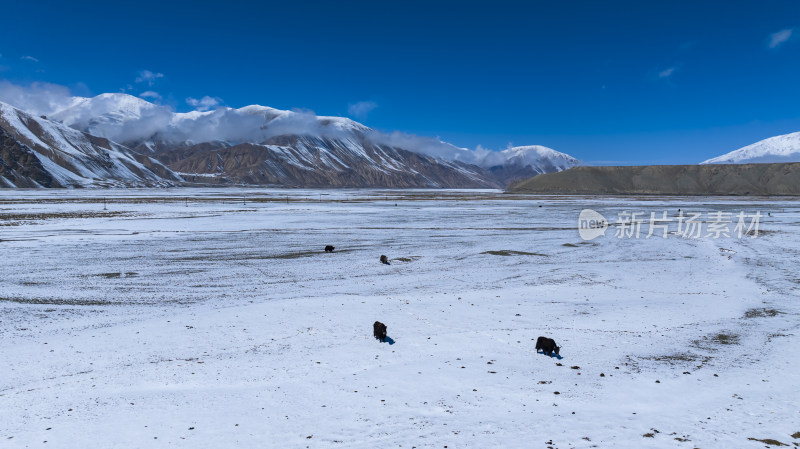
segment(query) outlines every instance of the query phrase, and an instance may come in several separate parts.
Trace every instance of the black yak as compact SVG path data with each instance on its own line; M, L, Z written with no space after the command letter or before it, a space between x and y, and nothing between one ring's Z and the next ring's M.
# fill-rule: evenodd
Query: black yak
M386 325L378 321L376 321L373 326L374 333L374 337L382 342L385 342L387 335L387 329Z
M558 347L553 339L541 336L537 340L535 348L538 352L540 349L544 355L545 354L552 357L552 354L555 353L558 357L560 348Z
M390 263L387 257L388 256L382 255L380 257L380 262L387 265L390 265Z
M325 252L326 252L330 253L334 251L335 247L330 245L326 245L325 248Z

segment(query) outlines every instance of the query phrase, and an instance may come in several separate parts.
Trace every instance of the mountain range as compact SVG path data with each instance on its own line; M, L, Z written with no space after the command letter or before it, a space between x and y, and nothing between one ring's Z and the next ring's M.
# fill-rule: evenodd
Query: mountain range
M228 108L180 113L126 94L103 94L92 98L74 97L68 105L46 117L35 117L6 105L2 114L28 118L24 121L46 122L50 128L107 141L121 154L160 164L165 176L160 182L188 185L271 185L298 187L401 187L501 188L511 180L569 168L578 164L577 160L563 153L541 146L514 147L500 152L466 150L438 140L399 133L381 133L347 118L317 116L309 112L287 111L256 105L236 109ZM75 173L80 179L68 177L57 185L87 186L93 184L78 169ZM6 121L11 133L20 135L17 122ZM116 176L116 182L138 183L142 180ZM22 180L5 184L25 186L36 184ZM39 157L51 154L40 150Z
M435 139L400 133L383 133L344 117L317 116L311 112L282 110L256 105L181 113L127 94L115 93L90 97L74 97L46 116L39 117L0 102L0 187L84 187L206 185L266 185L299 187L486 188L502 188L512 182L547 173L559 172L580 165L578 160L564 153L539 145L513 147L502 151L469 150ZM707 161L702 164L800 161L800 132L771 138Z

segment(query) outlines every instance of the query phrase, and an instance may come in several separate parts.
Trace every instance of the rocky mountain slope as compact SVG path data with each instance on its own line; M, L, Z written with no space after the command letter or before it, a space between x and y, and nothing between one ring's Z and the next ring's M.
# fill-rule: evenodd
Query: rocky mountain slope
M577 167L557 173L546 174L512 185L507 191L514 193L558 194L583 194L587 195L604 194L687 195L800 195L800 163L777 163L771 164L680 165L670 166Z
M260 144L242 143L235 145L219 142L212 142L161 150L155 155L190 183L227 185L234 184L261 185L277 185L295 187L341 187L446 188L499 188L503 187L479 167L458 162L441 161L425 155L396 148L377 145L365 140L335 139L293 135L273 137Z
M93 187L128 186L164 186L182 182L179 176L151 157L139 154L107 139L87 134L43 118L33 116L4 103L0 103L0 187Z

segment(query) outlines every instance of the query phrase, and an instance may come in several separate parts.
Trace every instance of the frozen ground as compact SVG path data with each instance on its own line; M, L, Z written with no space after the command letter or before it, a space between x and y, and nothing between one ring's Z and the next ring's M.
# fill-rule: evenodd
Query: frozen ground
M692 198L568 198L512 197L489 191L367 191L185 190L1 191L0 200L0 447L110 448L115 447L569 448L574 447L764 447L772 439L792 446L800 441L800 369L798 323L800 280L800 206L795 200ZM620 211L763 211L760 236L742 239L616 239L613 230L592 242L581 241L576 228L578 213L587 206L613 219ZM549 335L562 345L561 360L535 353L537 336ZM380 343L371 336L374 320L386 322L392 343ZM381 253L394 260L390 267L377 263ZM326 243L337 246L332 255L321 252Z

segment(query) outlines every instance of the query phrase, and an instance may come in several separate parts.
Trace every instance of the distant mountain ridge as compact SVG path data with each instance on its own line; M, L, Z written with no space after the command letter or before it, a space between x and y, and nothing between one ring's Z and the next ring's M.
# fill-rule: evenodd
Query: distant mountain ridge
M583 166L556 173L545 174L509 186L508 193L598 195L800 195L800 163L774 163L770 164L719 164L697 165L645 166Z

